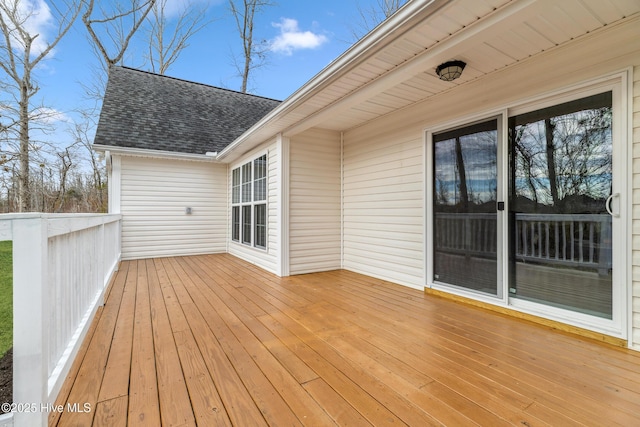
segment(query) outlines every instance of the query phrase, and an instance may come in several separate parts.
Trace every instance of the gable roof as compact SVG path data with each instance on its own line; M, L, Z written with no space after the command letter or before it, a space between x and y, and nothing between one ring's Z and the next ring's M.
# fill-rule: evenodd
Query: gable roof
M94 141L94 145L197 154L221 151L280 103L275 100L123 67L113 66L110 71L101 113Z

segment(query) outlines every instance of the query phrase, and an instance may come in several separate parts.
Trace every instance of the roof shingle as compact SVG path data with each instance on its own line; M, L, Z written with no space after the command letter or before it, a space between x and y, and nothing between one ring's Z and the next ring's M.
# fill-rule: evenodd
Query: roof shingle
M94 142L99 145L199 154L218 152L222 150L279 104L279 101L128 68L116 66L110 69L109 78Z

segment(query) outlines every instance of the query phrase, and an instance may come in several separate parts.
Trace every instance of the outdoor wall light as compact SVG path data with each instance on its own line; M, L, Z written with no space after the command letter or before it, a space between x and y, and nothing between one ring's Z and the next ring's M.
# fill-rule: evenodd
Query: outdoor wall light
M452 81L460 77L464 68L465 68L466 64L465 62L457 60L446 62L440 65L436 68L436 72L440 79L446 81Z

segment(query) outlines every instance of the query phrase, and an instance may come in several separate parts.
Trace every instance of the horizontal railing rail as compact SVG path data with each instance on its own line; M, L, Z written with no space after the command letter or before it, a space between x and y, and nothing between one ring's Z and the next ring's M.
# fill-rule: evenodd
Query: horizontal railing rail
M104 293L120 261L121 245L120 215L92 214L34 214L0 214L0 240L13 240L13 293L14 326L13 333L13 394L15 411L13 415L13 425L46 426L49 413L99 306L103 304Z
M583 266L596 268L602 274L606 274L611 267L611 217L606 214L522 214L518 213L515 217L514 245L516 260L571 266ZM490 213L435 213L435 243L438 251L473 256L489 256L497 251L497 215Z

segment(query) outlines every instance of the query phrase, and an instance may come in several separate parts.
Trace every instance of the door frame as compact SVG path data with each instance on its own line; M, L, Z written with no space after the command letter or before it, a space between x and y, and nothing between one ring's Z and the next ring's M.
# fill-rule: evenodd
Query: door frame
M632 257L630 231L632 227L632 192L631 177L633 154L631 92L633 69L627 69L602 77L559 89L555 91L519 100L501 108L464 116L424 129L425 189L425 248L425 287L501 307L525 313L630 341L632 326ZM509 297L508 231L509 193L507 175L509 166L508 149L508 120L510 116L611 90L612 94L613 121L612 126L612 146L614 162L613 193L621 193L617 203L620 219L612 221L614 274L612 278L612 319L601 319L596 317ZM498 199L505 202L505 211L498 211L499 272L498 277L502 290L495 296L456 287L434 281L433 243L434 197L433 184L433 135L447 130L465 126L498 117Z

